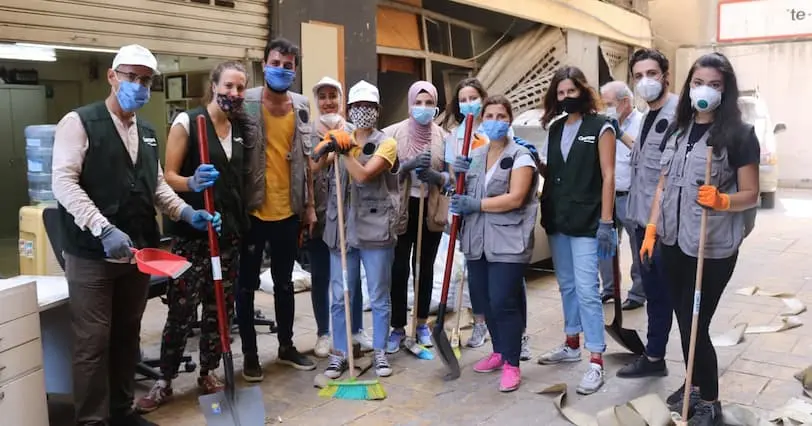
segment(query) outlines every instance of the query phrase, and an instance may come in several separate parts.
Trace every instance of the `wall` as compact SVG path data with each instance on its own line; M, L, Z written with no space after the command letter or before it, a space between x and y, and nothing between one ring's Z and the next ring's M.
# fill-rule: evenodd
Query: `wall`
M373 84L377 84L376 22L377 1L339 0L296 0L272 2L273 6L273 35L285 37L297 45L301 45L301 23L311 21L325 22L344 26L345 80L348 87L363 79ZM293 87L301 92L301 78L298 78ZM305 88L304 92L309 95L310 88ZM301 55L307 55L306 51Z
M654 46L662 51L668 58L673 68L677 59L676 52L680 47L709 44L715 42L716 30L716 0L650 0L648 6L652 29L655 39Z
M718 46L717 50L726 55L732 63L736 72L740 90L757 88L767 103L772 121L776 123L782 122L787 125L787 131L777 136L779 181L781 186L793 186L812 187L812 171L809 166L812 155L812 146L807 141L807 136L812 130L812 124L805 109L798 107L812 97L812 86L809 82L809 71L812 67L812 41L789 42ZM677 55L677 67L674 75L678 87L684 83L691 64L701 55L713 51L711 47L679 49Z

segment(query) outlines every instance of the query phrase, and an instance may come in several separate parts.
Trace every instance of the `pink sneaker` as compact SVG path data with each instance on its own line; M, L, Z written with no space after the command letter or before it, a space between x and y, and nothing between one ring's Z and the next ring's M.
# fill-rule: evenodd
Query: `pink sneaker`
M509 364L505 363L503 367L499 390L502 392L510 392L514 391L519 388L521 381L521 377L520 368Z
M502 358L501 354L495 353L491 353L488 357L484 358L475 364L473 368L475 372L483 373L487 373L495 371L503 367L504 362Z

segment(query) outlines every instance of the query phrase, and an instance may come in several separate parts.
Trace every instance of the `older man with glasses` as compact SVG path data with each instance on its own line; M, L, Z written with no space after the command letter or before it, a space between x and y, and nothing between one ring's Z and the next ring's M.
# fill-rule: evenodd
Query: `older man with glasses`
M106 99L79 108L63 117L56 129L53 157L53 191L59 205L66 274L70 293L74 351L73 356L73 378L76 424L122 426L150 425L132 411L135 367L138 361L140 325L148 294L149 276L140 272L132 262L133 248L158 247L160 236L154 211L156 207L173 220L183 220L198 229L205 230L210 222L220 228L219 213L213 216L202 210L195 210L180 199L164 180L160 166L156 130L134 113L149 101L151 84L157 73L157 61L150 51L139 45L128 45L120 49L107 73L110 93Z

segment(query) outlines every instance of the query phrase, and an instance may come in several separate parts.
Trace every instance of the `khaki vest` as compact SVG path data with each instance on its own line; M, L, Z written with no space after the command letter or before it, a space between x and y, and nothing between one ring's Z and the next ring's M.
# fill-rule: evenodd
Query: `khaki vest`
M678 245L685 254L694 257L698 256L701 216L703 209L696 201L699 187L698 181L704 181L707 156L707 143L710 131L697 141L688 153L687 146L692 124L684 133L678 132L668 139L661 161L665 182L661 203L658 230L662 243L671 246ZM744 218L742 212L725 212L708 210L707 235L704 254L707 259L723 259L732 256L738 249L744 237ZM723 148L720 154L713 153L712 161L711 184L717 186L720 192L729 194L737 192L737 171L730 167L727 150Z
M534 246L534 230L538 212L538 202L536 191L539 176L534 173L534 179L523 207L506 212L498 213L478 212L465 216L460 237L461 249L467 260L478 260L484 256L490 262L519 263L530 263ZM485 183L488 146L477 148L471 155L472 160L470 168L465 177L466 194L481 199L502 195L509 192L512 167L515 161L522 156L531 154L527 149L512 141L506 146L500 158L495 164L496 169L486 187Z
M642 125L639 132L636 136L632 151L631 164L631 185L629 193L627 208L627 218L643 228L648 224L654 195L662 170L660 162L662 155L660 148L666 132L674 119L679 98L673 94L668 94L666 102L658 113L644 141L642 139Z
M311 136L310 111L309 102L306 97L296 93L288 92L292 101L296 121L291 151L288 156L290 163L290 180L291 208L294 214L301 215L304 211L305 202L308 198L305 172L309 165L308 158L311 152ZM265 199L265 177L266 165L265 148L267 141L265 133L264 116L262 112L262 93L263 87L256 87L246 91L245 107L247 112L255 117L258 123L260 137L258 142L262 144L263 149L254 149L250 168L251 172L246 183L249 189L246 203L248 211L253 211L260 207Z

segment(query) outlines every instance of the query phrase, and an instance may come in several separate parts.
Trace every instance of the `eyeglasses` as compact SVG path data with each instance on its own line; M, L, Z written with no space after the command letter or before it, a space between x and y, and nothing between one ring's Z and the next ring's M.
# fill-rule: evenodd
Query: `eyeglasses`
M116 73L125 76L126 81L131 82L137 82L143 86L147 88L151 88L153 81L153 76L141 76L137 74L129 72L126 72L115 70Z

